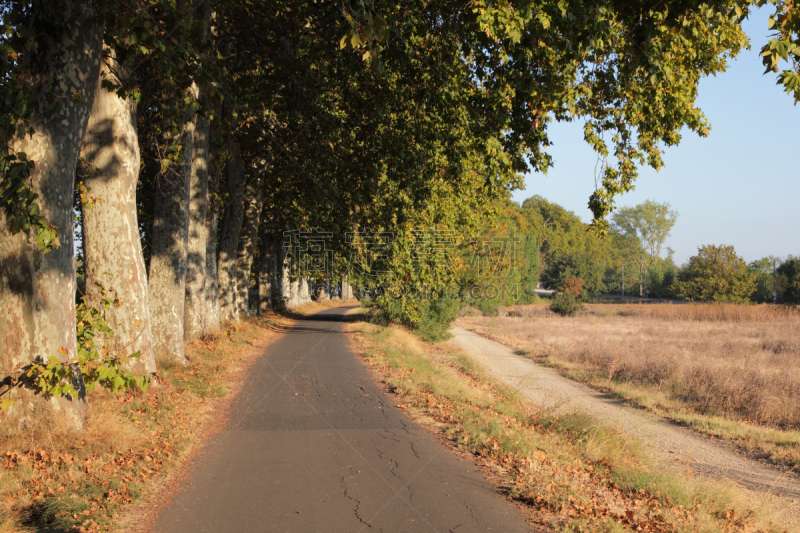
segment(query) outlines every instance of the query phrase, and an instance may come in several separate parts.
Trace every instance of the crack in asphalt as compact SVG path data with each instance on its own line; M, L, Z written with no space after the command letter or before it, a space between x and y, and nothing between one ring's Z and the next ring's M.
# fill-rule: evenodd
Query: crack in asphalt
M358 521L369 529L373 529L372 525L361 517L359 510L361 505L361 501L350 495L347 488L345 480L347 476L342 476L340 483L343 489L343 495L348 499L354 502L355 506L353 510L354 515ZM383 532L382 528L378 527L378 531Z
M468 504L467 502L462 500L464 504L465 507L469 513L473 521L480 526L482 524L481 523L475 515L472 509Z
M388 456L388 463L394 465L390 467L389 472L395 477L401 481L405 482L404 478L397 474L396 469L400 467L398 461ZM377 448L373 448L378 454L378 458L385 461L386 460L385 455L381 449Z

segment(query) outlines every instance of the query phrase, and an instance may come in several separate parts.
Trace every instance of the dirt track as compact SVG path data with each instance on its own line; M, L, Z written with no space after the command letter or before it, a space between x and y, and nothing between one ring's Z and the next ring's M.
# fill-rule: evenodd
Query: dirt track
M527 358L514 354L512 350L501 344L460 328L453 328L454 342L484 367L489 374L515 389L544 409L555 414L578 412L590 415L624 433L633 435L653 451L655 459L680 475L702 474L717 479L729 480L752 492L755 498L772 502L785 511L784 520L788 519L793 526L800 526L800 476L790 473L785 473L742 456L706 438L642 411L626 406L603 394L562 376L553 370L539 365Z

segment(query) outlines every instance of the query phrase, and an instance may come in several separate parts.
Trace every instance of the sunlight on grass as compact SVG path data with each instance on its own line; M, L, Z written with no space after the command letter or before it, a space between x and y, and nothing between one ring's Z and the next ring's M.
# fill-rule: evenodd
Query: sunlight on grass
M465 317L458 320L458 325L507 345L516 353L553 367L569 377L584 382L637 406L713 437L728 440L750 453L782 466L800 467L800 335L800 313L791 308L766 305L648 304L590 304L585 315L566 318L556 317L542 306L519 306L508 310L505 317Z

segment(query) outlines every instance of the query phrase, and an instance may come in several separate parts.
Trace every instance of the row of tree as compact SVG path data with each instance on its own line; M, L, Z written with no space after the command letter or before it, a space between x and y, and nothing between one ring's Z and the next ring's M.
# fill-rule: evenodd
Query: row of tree
M164 357L186 364L182 341L199 337L246 312L253 278L258 279L264 307L277 277L299 284L300 270L286 270L281 243L284 231L322 228L333 236L326 243L352 264L374 253L374 235L390 232L391 285L421 287L436 295L453 281L430 252L420 261L418 228L468 235L502 213L507 191L521 184L521 173L549 167L547 124L553 120L584 120L586 141L605 159L602 183L590 200L597 230L603 232L616 195L631 188L639 164L661 165L661 146L678 143L683 126L707 136L708 126L694 102L699 78L720 71L747 41L739 25L747 13L747 3L666 1L656 5L621 2L407 2L401 6L295 1L135 0L122 4L105 0L2 2L0 131L5 149L0 178L0 365L6 377L49 357L67 367L78 361L89 324L76 321L75 230L80 234L87 301L101 302L114 294L106 315L115 332L103 357L133 352L140 356L125 363L134 374L152 374ZM794 6L779 3L767 59L795 57ZM400 316L413 323L422 319L427 306L407 291L397 299ZM795 70L780 74L788 90L795 90Z
M560 290L575 286L576 280L587 295L610 293L620 295L645 296L712 302L772 302L793 304L800 303L800 259L792 256L783 259L771 256L747 264L731 246L708 245L699 247L697 255L691 257L685 265L679 266L674 263L672 250L668 248L666 257L661 257L664 247L679 214L667 204L649 200L636 206L619 208L611 217L611 229L606 239L596 239L589 231L589 226L572 213L540 197L533 197L523 203L520 212L529 218L529 231L541 244L539 278L544 286Z

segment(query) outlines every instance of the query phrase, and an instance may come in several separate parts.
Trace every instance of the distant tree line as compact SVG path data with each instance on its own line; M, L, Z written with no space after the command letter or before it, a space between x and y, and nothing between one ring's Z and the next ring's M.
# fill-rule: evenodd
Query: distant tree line
M668 204L649 200L637 206L620 208L612 216L611 228L605 239L599 239L588 231L590 227L572 213L540 197L533 197L523 202L520 210L529 222L528 227L540 245L539 278L544 287L564 291L583 292L584 299L593 294L644 296L646 290L649 297L711 302L756 303L770 302L800 304L800 258L791 255L785 258L769 256L748 264L736 254L732 245L702 245L684 266L674 264L672 249L667 248L666 256L662 256L662 250L678 215ZM581 291L574 291L578 280Z

